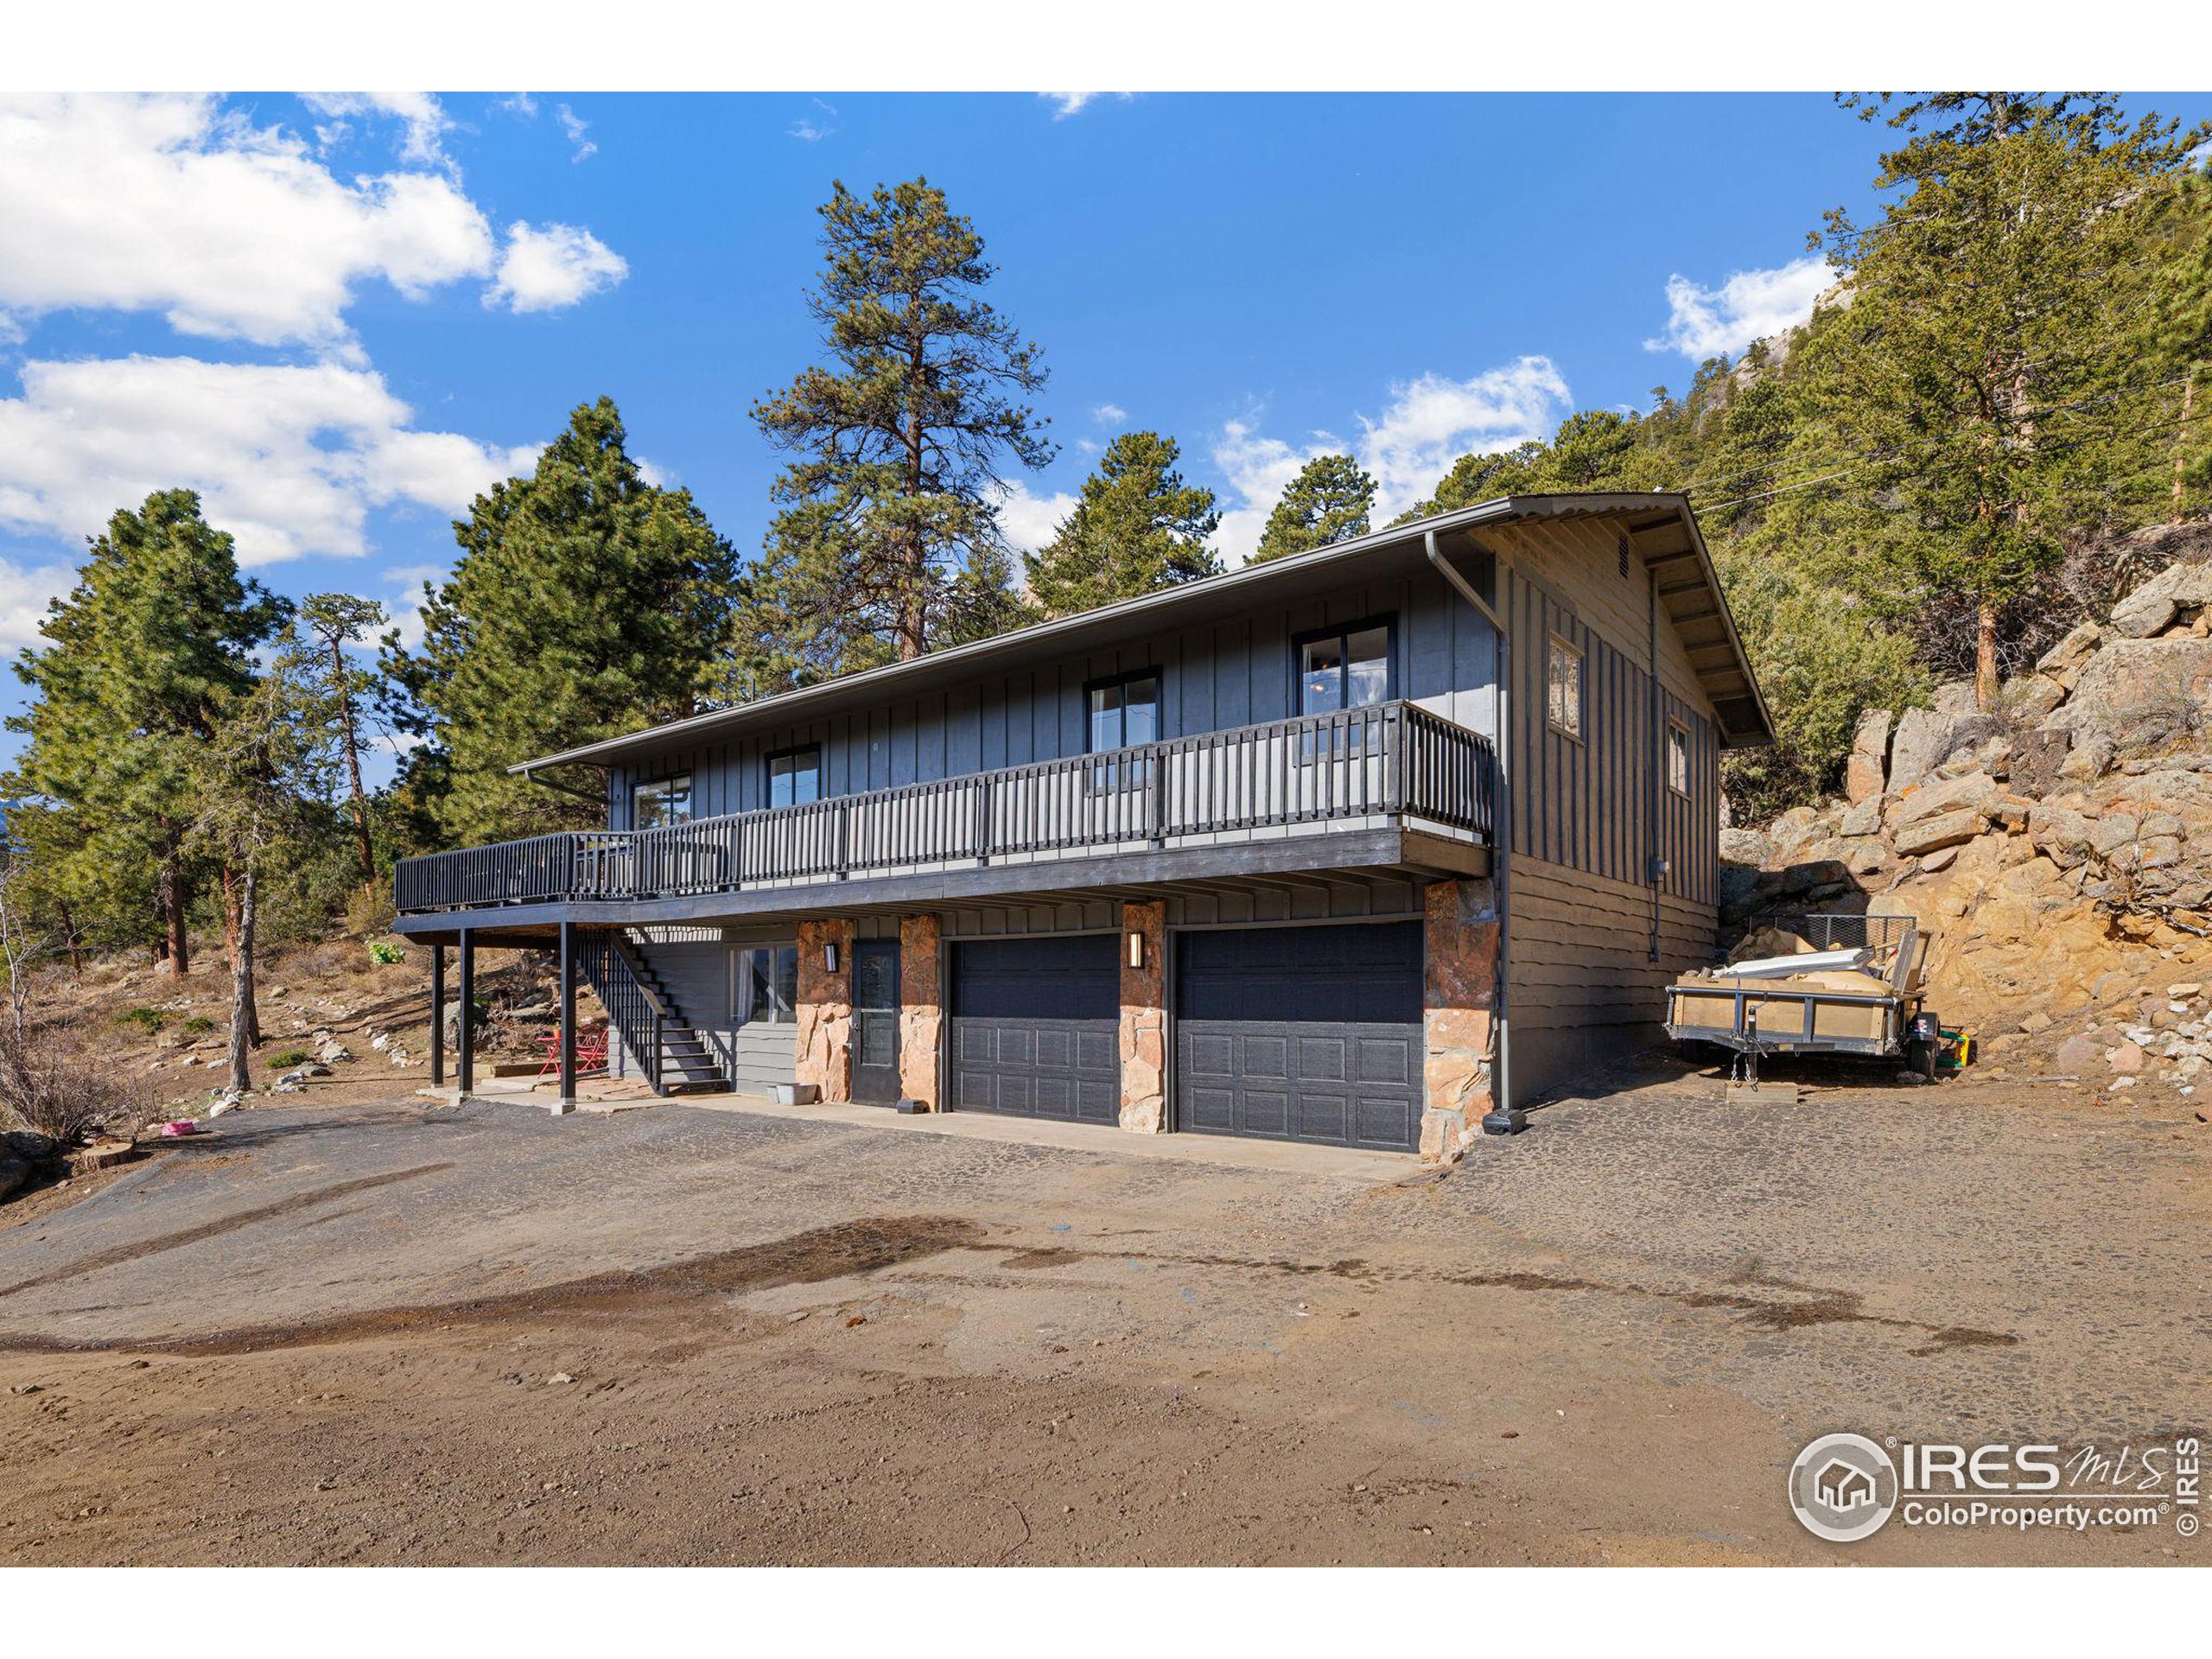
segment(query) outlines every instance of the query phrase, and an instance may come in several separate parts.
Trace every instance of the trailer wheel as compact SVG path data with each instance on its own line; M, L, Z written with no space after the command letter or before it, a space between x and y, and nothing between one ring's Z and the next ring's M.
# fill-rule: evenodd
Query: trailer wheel
M1916 1039L1908 1043L1906 1055L1907 1067L1928 1082L1935 1082L1937 1068L1937 1045L1924 1039Z

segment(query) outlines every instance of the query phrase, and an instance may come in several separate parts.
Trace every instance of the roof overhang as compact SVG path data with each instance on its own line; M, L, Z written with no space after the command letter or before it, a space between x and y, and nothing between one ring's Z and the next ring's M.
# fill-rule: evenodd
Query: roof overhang
M1048 658L1128 633L1134 625L1198 620L1245 611L1263 594L1287 598L1340 581L1349 567L1399 558L1419 563L1425 537L1473 534L1487 525L1578 518L1618 519L1637 552L1658 575L1662 605L1684 639L1698 676L1719 717L1724 747L1753 747L1772 741L1772 724L1726 604L1707 549L1686 497L1671 493L1595 493L1507 497L1394 526L1325 548L1256 564L903 662L889 664L525 761L508 769L518 775L563 765L602 765L825 714L843 706L905 696L1022 658Z

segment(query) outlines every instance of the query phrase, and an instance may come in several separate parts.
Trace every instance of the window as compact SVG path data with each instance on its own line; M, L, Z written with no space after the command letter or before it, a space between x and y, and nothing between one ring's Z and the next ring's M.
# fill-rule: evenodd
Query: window
M795 1020L798 952L795 945L757 948L741 953L738 998L740 1022L793 1023Z
M639 831L690 821L692 816L692 776L687 772L633 785L631 793L631 826Z
M1387 620L1362 624L1351 628L1300 636L1296 645L1300 690L1299 713L1311 715L1372 705L1387 701L1391 693L1391 623Z
M1160 735L1160 681L1157 670L1147 670L1092 683L1086 688L1088 748L1091 753L1156 741Z
M1160 738L1160 678L1157 670L1145 670L1090 683L1085 690L1088 750L1094 753L1154 742ZM1149 780L1149 761L1142 757L1132 761L1106 764L1089 770L1088 785L1092 792L1143 787Z
M1666 734L1666 772L1669 787L1676 793L1688 798L1689 791L1689 737L1687 730L1681 723L1669 720Z
M773 809L816 802L820 798L820 749L818 744L771 754L766 759L767 804Z
M1552 728L1579 741L1583 736L1583 652L1555 635L1549 641L1547 708L1548 722Z

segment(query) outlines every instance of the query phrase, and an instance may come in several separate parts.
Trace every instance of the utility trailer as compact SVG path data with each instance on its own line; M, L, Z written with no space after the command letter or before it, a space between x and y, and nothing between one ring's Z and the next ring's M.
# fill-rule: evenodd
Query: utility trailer
M1925 939L1912 917L1822 913L1774 915L1755 925L1732 963L1683 976L1668 988L1667 1031L1677 1042L1712 1044L1745 1058L1754 1081L1760 1054L1835 1054L1897 1060L1931 1080L1947 1047L1937 1015L1923 1005L1920 978Z

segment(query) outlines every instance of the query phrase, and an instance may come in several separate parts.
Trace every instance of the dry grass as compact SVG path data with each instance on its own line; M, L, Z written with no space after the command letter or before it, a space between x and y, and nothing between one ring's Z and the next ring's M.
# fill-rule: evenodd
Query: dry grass
M20 1034L11 1027L0 1022L0 1118L48 1136L67 1147L89 1140L97 1133L133 1135L145 1118L146 1103L134 1079L111 1064L91 1058L70 1047L56 1033L35 1030Z

